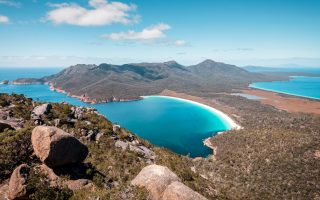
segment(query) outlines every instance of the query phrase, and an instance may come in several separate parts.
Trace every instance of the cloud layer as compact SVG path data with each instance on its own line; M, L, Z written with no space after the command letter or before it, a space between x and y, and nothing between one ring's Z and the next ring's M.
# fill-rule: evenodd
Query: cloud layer
M18 2L13 0L0 0L0 4L7 5L7 6L20 7L21 5L22 4Z
M179 46L186 46L187 44L187 42L183 40L176 40L174 43L174 45Z
M9 23L10 20L9 19L7 16L4 16L0 15L0 25L2 23L6 24L4 23Z
M96 26L109 25L113 23L118 23L125 24L136 23L139 19L138 15L133 15L130 13L136 9L136 5L130 5L119 2L109 2L106 0L89 0L90 9L81 6L77 4L72 3L50 4L54 9L48 12L46 19L56 24L65 24L81 26Z
M118 41L130 40L147 41L153 40L166 37L166 33L165 35L164 31L170 29L170 26L167 24L161 23L156 25L148 27L139 32L138 32L131 30L124 32L113 33L104 35L101 37L108 39Z

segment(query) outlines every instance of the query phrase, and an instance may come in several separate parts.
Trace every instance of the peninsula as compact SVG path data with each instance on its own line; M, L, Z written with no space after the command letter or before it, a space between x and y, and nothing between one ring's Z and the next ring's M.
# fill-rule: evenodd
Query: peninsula
M141 96L156 95L167 89L179 92L188 93L197 96L206 96L210 93L229 92L246 88L250 83L256 81L285 80L289 77L281 76L273 76L249 72L239 67L210 60L206 60L196 65L188 66L183 66L174 61L170 61L162 63L136 63L120 65L105 64L95 65L75 65L65 69L57 74L39 79L19 79L12 82L15 84L46 83L50 85L53 90L66 93L71 96L76 97L84 101L93 103L104 102L119 101L136 100L141 99Z

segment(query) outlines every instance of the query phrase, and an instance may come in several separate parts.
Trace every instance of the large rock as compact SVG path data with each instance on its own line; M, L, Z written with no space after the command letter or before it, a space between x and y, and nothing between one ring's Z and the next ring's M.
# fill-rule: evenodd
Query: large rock
M23 165L18 166L13 172L10 178L8 192L8 198L11 199L22 199L27 197L27 194L26 185L29 173L29 167L25 164L21 164Z
M34 151L37 157L47 165L50 167L58 166L66 164L76 163L80 163L85 159L88 154L88 148L77 139L71 135L58 128L54 127L44 126L38 126L33 129L31 138Z
M191 189L182 183L180 182L173 182L169 185L168 185L162 196L162 200L206 200L206 198Z
M32 112L32 114L37 116L39 117L45 114L48 114L52 108L52 105L50 104L44 104L40 105L34 108Z
M157 165L149 165L141 170L141 171L131 182L131 184L136 186L143 187L144 187L149 191L152 198L153 199L157 200L161 199L163 193L168 185L175 181L179 181L179 179L176 174L175 174L166 167Z

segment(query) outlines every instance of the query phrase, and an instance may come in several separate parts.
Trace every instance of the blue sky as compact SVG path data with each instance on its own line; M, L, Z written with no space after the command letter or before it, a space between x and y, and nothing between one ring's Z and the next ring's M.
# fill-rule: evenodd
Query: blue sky
M242 66L247 65L262 65L266 66L290 64L295 64L307 66L320 66L320 0L314 0L170 0L123 0L119 1L89 0L0 0L0 66L67 66L79 63L93 63L98 64L103 62L119 64L133 62L158 62L170 60L175 60L185 65L198 63L205 59L210 59Z

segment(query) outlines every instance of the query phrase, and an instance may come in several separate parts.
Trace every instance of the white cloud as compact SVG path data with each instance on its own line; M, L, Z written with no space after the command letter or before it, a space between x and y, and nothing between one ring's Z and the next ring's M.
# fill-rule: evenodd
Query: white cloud
M9 19L7 16L4 16L0 15L0 25L2 23L6 24L4 23L9 23L10 20Z
M74 3L48 4L52 7L54 7L54 9L48 12L46 19L56 24L66 24L82 26L97 26L108 25L114 23L129 24L138 22L139 16L130 14L132 11L136 10L136 5L130 5L119 2L109 2L106 0L89 0L89 5L91 9L86 8Z
M175 46L186 46L187 44L187 42L183 40L176 40L174 43Z
M139 32L138 32L131 30L124 32L113 33L104 35L102 37L107 39L119 41L128 40L147 41L149 41L166 37L164 31L170 29L170 26L167 24L161 23L156 25L148 27Z
M7 5L7 6L20 7L21 5L22 4L18 2L13 0L0 0L0 4Z

